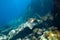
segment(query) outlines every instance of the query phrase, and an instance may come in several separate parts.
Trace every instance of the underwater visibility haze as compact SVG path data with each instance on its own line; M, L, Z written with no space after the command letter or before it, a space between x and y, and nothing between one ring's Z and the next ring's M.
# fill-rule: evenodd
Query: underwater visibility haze
M59 16L60 12L60 3L59 5L60 1L58 0L0 0L0 40L60 40L60 28L59 30L60 26L59 27L60 23L60 17L59 19L60 15Z
M9 22L10 21L22 16L23 18L24 14L25 13L23 13L26 9L28 5L29 3L30 5L31 0L0 0L0 25L3 25Z

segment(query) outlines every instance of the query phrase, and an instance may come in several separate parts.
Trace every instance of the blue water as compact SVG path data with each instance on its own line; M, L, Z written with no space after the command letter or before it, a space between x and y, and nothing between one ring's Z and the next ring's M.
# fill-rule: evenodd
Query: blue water
M24 18L25 17L27 20L30 15L31 17L35 15L34 13L37 13L38 15L43 16L46 15L47 13L51 12L52 7L53 8L53 0L0 0L0 28L5 28L5 26L4 27L2 27L3 25L8 24L9 25L11 24L13 26L17 25L19 23L19 26L21 22L18 21L18 23L17 22L18 19L17 18L20 18L19 20L23 21L22 20L26 20L19 17L23 17ZM28 9L29 9L29 7L31 7L32 6L33 11L30 12ZM26 12L26 15L25 14L24 12ZM17 20L15 20L16 18ZM34 2L32 3L32 2ZM31 5L30 5L31 4ZM43 5L42 4L43 4ZM27 11L27 12L26 11ZM30 14L29 14L30 13ZM26 15L27 15L27 16ZM32 15L32 16L31 16ZM11 22L12 21L12 22ZM7 27L8 27L8 26Z
M31 1L32 0L0 0L0 25L3 25L10 21L15 19L19 17L24 15L25 14L21 12L25 12L24 11L28 5Z

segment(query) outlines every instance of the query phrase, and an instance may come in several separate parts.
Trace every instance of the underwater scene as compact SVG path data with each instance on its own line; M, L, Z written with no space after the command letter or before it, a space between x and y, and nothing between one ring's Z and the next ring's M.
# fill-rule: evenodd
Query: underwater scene
M0 0L0 40L60 40L60 0Z

